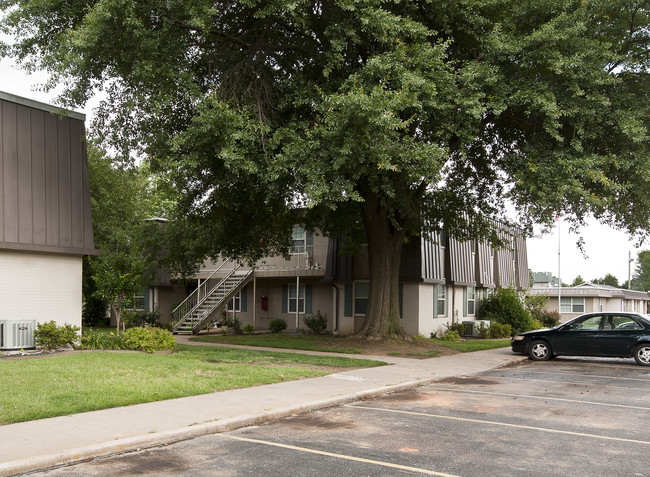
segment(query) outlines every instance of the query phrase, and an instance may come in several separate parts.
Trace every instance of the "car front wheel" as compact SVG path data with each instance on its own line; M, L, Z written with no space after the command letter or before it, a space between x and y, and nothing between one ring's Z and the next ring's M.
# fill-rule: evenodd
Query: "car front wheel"
M528 355L532 360L537 361L545 361L551 358L552 354L553 354L550 345L546 341L538 340L532 342L530 346Z
M635 349L634 356L636 362L640 365L646 366L650 366L650 343L645 343L640 345Z

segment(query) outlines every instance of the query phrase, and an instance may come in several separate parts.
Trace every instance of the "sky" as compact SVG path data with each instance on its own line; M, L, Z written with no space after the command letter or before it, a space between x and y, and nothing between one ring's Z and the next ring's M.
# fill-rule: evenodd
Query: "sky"
M636 242L624 233L602 225L591 219L581 232L584 242L584 255L576 245L580 236L570 233L568 224L560 222L560 236L558 241L557 228L547 235L529 238L527 242L529 268L535 272L552 272L554 276L560 276L564 283L571 283L578 274L587 281L603 277L609 273L617 277L620 284L628 279L628 253L635 261L630 265L633 275L637 254L642 250L650 249L650 242L639 248L634 247ZM48 93L37 90L37 85L43 82L47 77L39 72L29 76L18 69L11 60L5 59L0 62L0 91L52 104L56 96L55 92ZM85 108L78 111L86 114L86 125L89 126L92 115L92 109L98 101L91 101ZM558 242L560 250L559 274L558 272Z

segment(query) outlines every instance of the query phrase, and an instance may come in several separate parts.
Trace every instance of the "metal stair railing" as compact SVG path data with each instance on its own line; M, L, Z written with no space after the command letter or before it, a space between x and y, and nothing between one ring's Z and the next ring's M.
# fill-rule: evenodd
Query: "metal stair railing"
M172 327L174 331L180 323L181 323L197 309L208 296L239 268L239 264L235 262L224 262L215 270L179 305L172 311ZM233 268L229 270L223 268L227 264L232 264ZM225 277L216 274L227 272Z
M248 282L253 272L251 269L242 275L237 276L237 281L233 284L228 282L235 276L235 271L231 272L221 283L212 290L206 299L201 302L189 315L190 322L187 326L191 326L191 333L193 334L202 328L215 310L226 305ZM223 286L223 292L217 300L209 300L218 293ZM177 328L187 322L187 320L182 320ZM183 331L188 332L190 330L186 329Z

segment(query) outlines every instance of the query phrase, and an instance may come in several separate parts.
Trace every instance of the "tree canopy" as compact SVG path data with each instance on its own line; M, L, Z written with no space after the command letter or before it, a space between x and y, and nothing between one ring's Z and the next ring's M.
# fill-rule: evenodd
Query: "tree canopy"
M27 66L52 72L51 85L65 84L62 98L67 106L84 103L95 88L108 91L95 128L127 158L136 151L151 161L152 167L168 171L182 194L182 210L203 253L253 257L286 250L291 225L297 221L368 243L371 275L369 305L363 334L400 334L398 303L399 254L405 240L428 229L444 229L460 238L490 235L490 220L511 221L505 211L514 206L518 224L529 229L533 223L550 224L557 212L578 227L590 213L603 222L645 236L650 228L649 90L648 73L650 37L648 2L625 0L541 0L529 3L510 0L245 0L241 1L203 0L0 0L5 15L1 26L16 42L3 50Z
M631 282L631 288L640 291L650 291L650 250L644 250L639 252L633 276Z
M608 285L614 287L620 287L617 277L616 277L610 273L608 273L602 278L594 279L593 278L592 283L599 284Z
M138 168L124 169L113 166L111 158L90 142L88 149L89 180L95 244L101 251L101 255L88 258L84 264L84 296L86 307L98 298L102 304L111 306L117 321L118 333L123 309L132 305L134 295L144 289L154 276L157 258L161 255L159 246L161 235L160 224L147 220L166 214L170 205L168 194L162 193L145 165Z

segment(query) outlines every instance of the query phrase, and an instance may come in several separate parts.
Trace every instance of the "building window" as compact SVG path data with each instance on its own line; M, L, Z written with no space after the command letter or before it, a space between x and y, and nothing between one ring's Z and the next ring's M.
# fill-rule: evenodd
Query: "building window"
M303 227L295 226L292 231L291 241L292 245L290 249L290 254L297 254L312 253L313 249L313 234L310 230L305 230Z
M129 308L126 309L137 311L149 311L149 306L150 298L149 294L151 289L147 288L140 291L134 294Z
M305 285L300 285L297 294L297 289L295 285L290 285L288 288L288 313L305 313Z
M561 297L560 313L584 313L585 305L584 301L584 297Z
M242 311L241 306L241 291L236 294L234 298L228 302L227 309L228 312L240 312Z
M354 315L365 315L367 310L369 289L369 282L355 282L354 287Z
M466 306L467 316L471 316L475 314L476 294L476 289L472 286L468 286L466 289Z
M436 295L434 299L434 317L442 316L446 316L446 285L437 285L435 288Z

